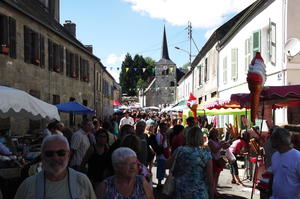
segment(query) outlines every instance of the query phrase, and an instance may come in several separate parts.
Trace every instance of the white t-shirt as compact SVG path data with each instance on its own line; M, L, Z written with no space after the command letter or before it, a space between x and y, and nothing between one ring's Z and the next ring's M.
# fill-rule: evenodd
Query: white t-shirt
M68 176L66 176L63 180L59 181L53 182L46 180L45 187L45 198L50 199L56 199L58 198L67 199L71 198L69 193L68 180ZM33 175L24 180L22 184L19 187L15 196L15 199L35 199L36 193L35 187L36 185L36 176L38 175ZM79 173L79 175L77 175L77 180L75 184L77 187L78 192L82 199L96 199L96 197L92 186L89 180L86 175Z
M295 149L292 149L287 152L283 153L281 153L277 152L273 154L272 159L272 171L274 176L273 177L273 183L272 187L273 193L272 197L269 199L300 199L300 152Z
M134 121L132 117L127 117L129 118L124 117L120 120L120 123L119 127L120 129L123 125L128 124L132 125L133 126L134 125Z
M86 152L90 146L90 142L86 133L81 129L74 133L72 137L71 142L70 148L74 150L75 150L74 154L70 162L70 166L80 166L84 156Z

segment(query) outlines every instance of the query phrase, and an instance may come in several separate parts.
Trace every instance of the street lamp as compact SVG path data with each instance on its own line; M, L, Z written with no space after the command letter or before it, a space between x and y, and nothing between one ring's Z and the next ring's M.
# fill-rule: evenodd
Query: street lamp
M180 50L188 54L189 56L189 62L191 66L191 59L192 57L196 57L196 55L192 55L191 52L180 48L180 47L175 46L175 49Z

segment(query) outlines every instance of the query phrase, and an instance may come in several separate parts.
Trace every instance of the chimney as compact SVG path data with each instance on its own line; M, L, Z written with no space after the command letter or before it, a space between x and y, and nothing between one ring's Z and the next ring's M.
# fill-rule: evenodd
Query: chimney
M85 45L85 46L89 52L91 52L93 55L93 45Z
M66 20L64 24L63 24L65 29L72 35L75 37L76 37L76 25L74 22L73 24L71 20Z

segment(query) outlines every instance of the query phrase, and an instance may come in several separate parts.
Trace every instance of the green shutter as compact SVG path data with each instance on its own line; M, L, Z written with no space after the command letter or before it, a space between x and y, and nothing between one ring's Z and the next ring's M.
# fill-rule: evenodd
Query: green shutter
M227 57L223 58L223 83L226 84L227 82Z
M271 22L270 27L270 60L272 64L272 65L276 65L276 24L273 22Z
M252 41L253 47L253 56L255 56L256 52L261 52L261 33L259 29L258 31L254 32L253 33L252 37L253 39L253 43Z
M245 72L249 71L248 70L248 67L250 63L251 59L250 61L251 57L251 48L250 39L246 39L245 42Z
M233 81L234 79L234 81L238 79L238 50L239 49L236 48L232 49L231 54L231 75Z

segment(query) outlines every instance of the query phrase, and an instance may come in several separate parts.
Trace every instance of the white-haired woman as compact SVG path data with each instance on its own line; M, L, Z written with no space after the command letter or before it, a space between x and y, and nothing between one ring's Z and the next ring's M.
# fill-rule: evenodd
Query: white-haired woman
M144 177L136 175L138 171L137 164L137 157L135 152L129 148L125 147L120 147L113 152L112 157L112 163L115 171L115 175L108 178L103 181L96 189L96 194L98 199L123 199L127 198L134 199L154 199L154 197L150 186Z

